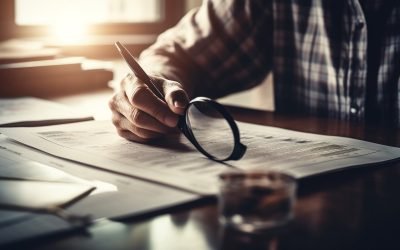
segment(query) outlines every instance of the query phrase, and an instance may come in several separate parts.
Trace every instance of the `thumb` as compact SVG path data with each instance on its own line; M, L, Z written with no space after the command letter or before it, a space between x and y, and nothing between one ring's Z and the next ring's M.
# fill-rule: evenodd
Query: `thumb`
M185 109L189 102L189 100L188 96L186 92L183 88L182 85L177 82L173 81L166 80L164 83L163 87L165 98L165 100L172 111L177 114L183 115Z

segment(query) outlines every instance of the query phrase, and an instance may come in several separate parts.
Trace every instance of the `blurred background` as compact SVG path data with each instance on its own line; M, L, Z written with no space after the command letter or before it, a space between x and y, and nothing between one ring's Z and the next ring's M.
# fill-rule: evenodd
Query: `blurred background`
M112 71L112 75L104 73L102 78L95 84L88 84L87 88L79 88L74 91L88 91L93 87L111 81L119 81L127 69L123 67L118 54L113 45L116 40L122 41L136 55L155 41L156 37L165 30L177 23L180 18L188 11L201 5L201 0L56 0L1 0L0 5L0 86L1 96L35 95L41 97L48 95L57 95L65 92L61 87L60 91L47 91L29 92L29 87L22 84L26 79L17 79L21 73L40 75L44 68L49 72L58 63L55 59L63 58L62 66L66 69L72 65L79 63L81 71L86 67L86 59L94 59L104 61L113 62L113 64L92 64L91 74L82 75L80 80L92 78L93 74L99 75L100 69ZM265 83L249 91L222 99L221 102L260 109L273 110L273 104L271 79L266 79ZM53 82L40 88L56 88ZM42 79L51 79L48 73ZM33 61L37 64L20 64ZM33 72L32 65L36 66L37 70ZM66 57L70 60L64 65ZM10 66L13 70L14 76L10 72ZM48 93L42 95L37 93Z

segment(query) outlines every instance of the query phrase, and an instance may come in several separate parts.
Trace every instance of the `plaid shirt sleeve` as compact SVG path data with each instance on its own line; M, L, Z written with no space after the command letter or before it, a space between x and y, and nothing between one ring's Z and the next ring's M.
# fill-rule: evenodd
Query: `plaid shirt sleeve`
M400 125L400 1L351 0L335 1L313 0L206 0L200 8L191 12L176 26L160 36L157 42L142 54L141 59L151 71L179 81L192 90L192 94L209 96L214 98L251 87L258 83L271 71L274 76L274 85L275 107L277 112L293 112L361 122L368 120ZM379 37L379 42L375 44L375 37ZM382 15L382 9L386 10Z
M264 55L271 52L271 40L265 39L265 35L272 27L272 23L267 24L266 20L271 17L270 9L264 0L243 1L225 0L204 1L201 7L187 14L177 25L160 36L155 44L141 54L140 61L150 71L177 80L186 85L194 86L194 95L201 95L216 98L234 92L249 88L260 82L271 69L272 61L272 55L268 57Z

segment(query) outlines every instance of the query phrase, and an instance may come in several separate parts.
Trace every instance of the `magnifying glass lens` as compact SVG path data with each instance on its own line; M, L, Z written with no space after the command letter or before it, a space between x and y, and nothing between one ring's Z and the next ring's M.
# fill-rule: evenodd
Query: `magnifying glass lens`
M192 102L188 108L187 113L187 122L191 129L194 138L202 149L212 156L217 160L223 160L230 156L233 152L235 143L233 131L228 122L221 112L218 111L211 103L205 102Z

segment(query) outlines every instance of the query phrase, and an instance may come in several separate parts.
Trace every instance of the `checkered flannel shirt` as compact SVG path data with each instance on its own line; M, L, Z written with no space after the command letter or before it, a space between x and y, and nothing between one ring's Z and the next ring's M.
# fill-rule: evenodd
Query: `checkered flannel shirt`
M194 94L218 97L252 87L261 82L267 74L273 73L274 81L275 108L277 112L299 112L307 114L338 118L344 120L364 121L367 115L373 119L389 120L399 127L400 122L400 1L394 0L387 12L382 12L382 3L391 1L367 0L211 0L203 2L201 7L188 13L177 25L160 36L155 44L141 54L141 61L150 72L195 85ZM368 70L375 61L377 66L376 72L368 76ZM369 42L368 33L379 41L368 47ZM372 79L373 87L367 87L368 77ZM372 56L368 50L379 52Z

